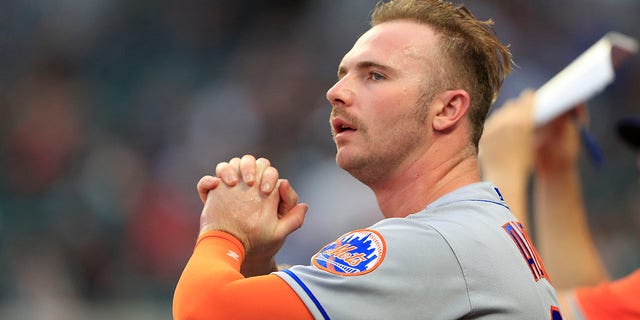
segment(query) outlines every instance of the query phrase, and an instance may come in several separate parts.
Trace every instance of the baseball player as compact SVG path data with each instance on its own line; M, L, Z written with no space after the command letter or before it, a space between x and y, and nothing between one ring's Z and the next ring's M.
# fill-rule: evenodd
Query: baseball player
M281 180L268 160L247 156L218 164L215 177L205 176L197 186L205 205L201 215L199 239L176 288L173 309L175 319L448 319L471 318L502 319L562 319L555 291L541 260L522 226L512 214L497 188L490 183L481 181L477 163L477 149L484 118L510 68L510 54L491 31L491 22L479 21L463 7L436 0L396 0L377 4L372 16L372 27L358 39L339 65L337 83L326 93L332 107L330 121L337 150L336 163L373 190L385 219L369 227L348 232L321 248L311 259L309 265L277 270L273 257L289 234L301 226L307 209L286 180Z

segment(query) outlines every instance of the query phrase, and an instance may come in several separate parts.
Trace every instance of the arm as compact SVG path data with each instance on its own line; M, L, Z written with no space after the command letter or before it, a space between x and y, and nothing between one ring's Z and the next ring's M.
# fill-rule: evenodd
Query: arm
M480 144L479 160L484 180L491 181L499 188L512 212L521 223L528 229L527 200L527 188L533 163L533 91L524 91L517 100L509 100L487 120Z
M269 275L246 278L239 272L244 256L244 249L239 240L227 233L220 231L208 231L199 237L194 252L181 276L175 291L173 303L173 316L175 320L186 319L311 319L313 318L304 304L290 287L279 277L275 275Z
M608 278L588 226L582 194L577 163L580 143L574 115L566 114L541 128L536 137L536 147L534 201L536 221L536 239L547 269L550 273L557 289L562 290L577 286L594 285Z

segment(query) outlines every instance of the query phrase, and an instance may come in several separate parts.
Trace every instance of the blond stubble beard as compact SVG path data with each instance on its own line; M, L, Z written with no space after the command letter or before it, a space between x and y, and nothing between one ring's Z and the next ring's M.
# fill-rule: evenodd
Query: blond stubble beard
M386 179L396 171L414 150L418 148L422 140L418 137L425 134L425 120L427 116L427 101L430 101L433 96L432 94L424 94L418 101L414 109L403 117L397 120L396 124L406 123L406 126L395 126L393 131L386 134L377 141L373 141L368 134L369 131L356 119L350 118L342 112L337 112L343 117L348 118L351 123L358 124L358 133L363 137L364 141L363 145L368 145L375 144L376 150L370 150L362 151L356 154L352 154L349 159L342 159L339 149L336 157L336 161L338 165L364 184L370 186L374 185Z

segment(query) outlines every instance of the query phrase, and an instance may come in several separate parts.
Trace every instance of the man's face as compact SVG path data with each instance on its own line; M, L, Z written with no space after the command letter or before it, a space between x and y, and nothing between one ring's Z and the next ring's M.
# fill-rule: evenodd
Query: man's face
M334 141L337 147L336 161L340 167L346 170L367 185L377 182L391 175L405 164L412 162L430 146L429 140L432 130L430 123L432 115L428 115L428 101L423 97L424 89L431 89L431 75L438 74L434 69L442 69L434 59L437 55L435 34L429 26L409 21L404 20L383 23L372 28L359 38L351 50L344 57L338 69L338 81L327 93L327 98L332 104L331 122Z

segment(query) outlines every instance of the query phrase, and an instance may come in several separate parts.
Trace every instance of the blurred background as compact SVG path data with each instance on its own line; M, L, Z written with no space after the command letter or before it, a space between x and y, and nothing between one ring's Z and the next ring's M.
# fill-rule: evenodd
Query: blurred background
M311 207L304 227L290 237L278 257L279 263L304 264L322 245L350 229L364 227L381 218L372 192L336 167L328 120L330 108L324 93L334 82L338 61L366 28L375 0L284 0L272 1L224 0L134 0L1 0L0 9L0 319L171 319L172 292L194 245L201 205L194 186L201 176L213 173L216 163L248 153L269 158ZM640 39L640 0L579 0L551 1L511 0L474 0L466 4L480 19L494 18L499 38L510 45L518 67L506 81L497 106L526 88L538 88L609 31L615 30ZM597 168L585 156L581 162L591 225L611 276L623 276L640 265L640 173L636 170L634 153L617 138L613 123L623 115L640 114L640 55L625 62L614 83L590 102L591 130L605 151L605 163Z

